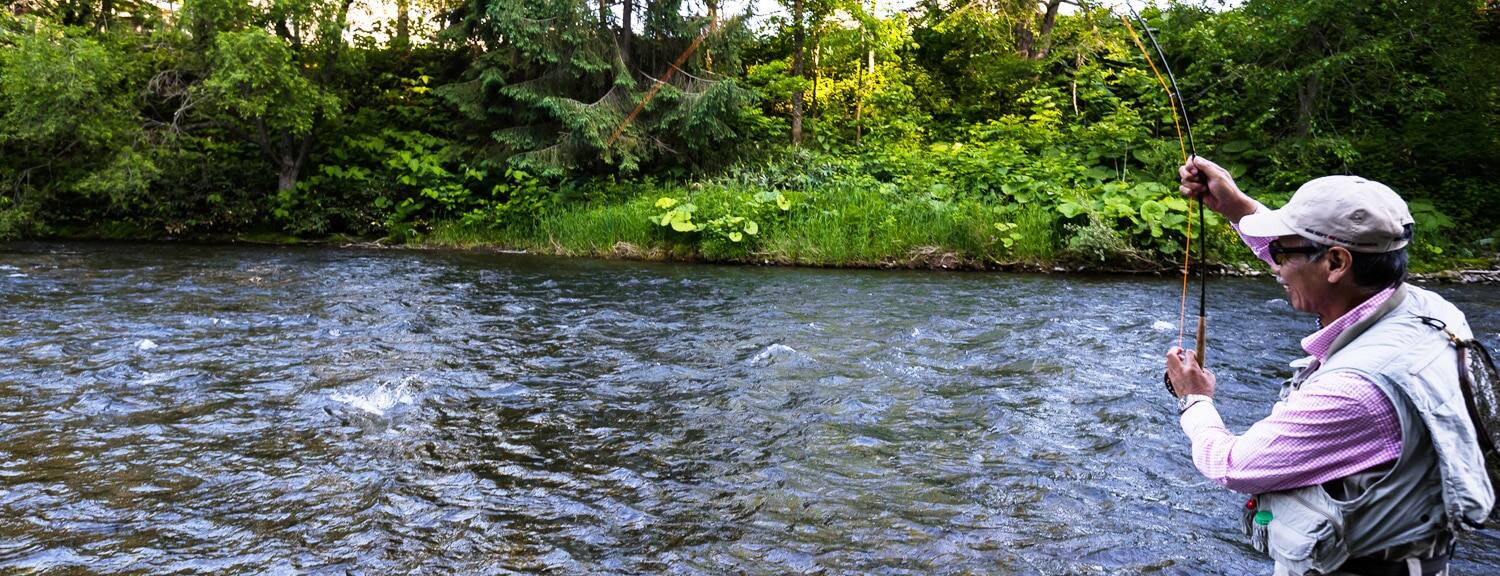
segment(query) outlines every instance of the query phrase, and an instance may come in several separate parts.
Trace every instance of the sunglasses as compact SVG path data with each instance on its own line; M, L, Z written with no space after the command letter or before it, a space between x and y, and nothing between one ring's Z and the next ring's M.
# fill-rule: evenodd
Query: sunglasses
M1269 243L1269 254L1271 258L1278 266L1285 265L1288 259L1289 255L1298 254L1304 254L1309 255L1308 260L1310 261L1315 259L1329 248L1325 246L1315 245L1289 247L1283 246L1278 239Z

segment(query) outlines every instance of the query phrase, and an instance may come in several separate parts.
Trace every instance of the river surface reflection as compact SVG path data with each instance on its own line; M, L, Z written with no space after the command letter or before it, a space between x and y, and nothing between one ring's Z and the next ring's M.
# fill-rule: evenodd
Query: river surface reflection
M1199 477L1160 382L1162 354L1177 341L1177 279L753 268L606 262L471 253L121 244L0 244L0 572L48 574L1252 574L1270 567L1236 535L1239 498ZM1210 363L1219 374L1221 412L1237 431L1267 413L1280 375L1313 323L1290 309L1274 281L1222 279L1211 284ZM1491 287L1436 286L1463 307L1488 343L1500 343L1500 292ZM1454 573L1500 572L1500 534L1483 532L1462 542Z

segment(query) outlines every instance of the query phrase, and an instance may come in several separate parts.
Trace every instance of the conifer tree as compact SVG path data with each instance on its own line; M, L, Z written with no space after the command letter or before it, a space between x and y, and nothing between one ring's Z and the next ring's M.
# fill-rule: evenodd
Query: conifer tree
M472 132L473 144L490 166L516 165L541 174L560 175L575 169L637 171L643 163L665 155L686 156L734 136L732 123L751 94L731 81L703 69L697 36L707 33L708 20L683 13L679 1L647 3L638 36L635 29L635 2L621 1L620 28L614 31L604 19L611 15L609 6L574 0L473 0L464 8L463 21L451 31L487 48L476 60L466 81L444 87L442 91L478 129ZM680 67L675 60L688 53Z

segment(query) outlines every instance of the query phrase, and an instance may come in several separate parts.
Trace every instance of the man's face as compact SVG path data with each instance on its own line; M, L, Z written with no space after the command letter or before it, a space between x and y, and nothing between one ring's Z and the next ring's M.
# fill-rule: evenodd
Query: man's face
M1321 252L1313 253L1289 253L1281 255L1279 265L1273 263L1273 267L1278 276L1278 280L1286 290L1289 302L1295 310L1317 314L1329 296L1331 288L1327 281L1327 270L1318 263L1325 254ZM1281 247L1294 250L1308 247L1312 244L1301 236L1291 235L1281 237L1276 241Z

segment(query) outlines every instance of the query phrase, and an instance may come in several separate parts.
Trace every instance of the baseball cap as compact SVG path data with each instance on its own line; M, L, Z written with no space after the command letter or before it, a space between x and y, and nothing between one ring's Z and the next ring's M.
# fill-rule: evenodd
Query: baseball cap
M1326 176L1309 181L1300 187L1286 205L1279 209L1244 216L1239 223L1240 230L1249 236L1268 237L1297 235L1322 244L1342 246L1354 252L1381 253L1401 249L1411 241L1406 226L1414 221L1404 200L1391 189L1383 184L1357 176Z

